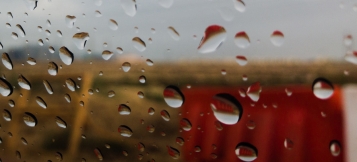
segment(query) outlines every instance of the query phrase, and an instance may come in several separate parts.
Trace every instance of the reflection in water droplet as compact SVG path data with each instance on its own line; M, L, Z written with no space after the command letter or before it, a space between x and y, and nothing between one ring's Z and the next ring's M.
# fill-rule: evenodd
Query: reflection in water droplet
M17 159L21 159L21 153L18 151L16 151L16 157Z
M29 90L31 89L31 86L29 82L25 77L20 74L21 75L19 75L17 80L20 87L24 89Z
M332 84L327 80L323 78L318 78L314 80L312 89L315 96L320 99L326 99L330 98L333 94L334 92L334 88Z
M225 40L226 38L226 30L222 26L216 25L212 25L206 28L206 29L203 37L198 48L198 51L201 53L208 53L216 51Z
M178 88L174 86L168 86L164 89L163 93L164 99L167 104L171 107L173 108L177 108L181 107L184 102L184 97L179 88Z
M71 65L73 61L74 58L72 57L74 57L72 52L68 50L65 46L62 46L59 50L59 55L63 63L67 65Z
M250 44L250 40L248 35L243 31L240 32L239 32L235 35L235 39L234 41L236 45L240 48L244 48L243 49L248 47Z
M133 45L138 51L142 52L146 50L146 46L145 42L138 37L135 37L132 39Z
M115 92L112 90L111 89L108 93L108 97L114 97L115 96Z
M258 82L253 83L249 88L248 88L246 93L251 100L255 102L257 102L259 100L260 96L260 94L262 90L260 86L260 83Z
M65 99L69 104L71 102L71 98L69 94L65 94L64 99L65 97Z
M102 57L104 60L108 60L113 56L113 52L112 52L108 50L104 50L102 53Z
M222 75L226 75L227 73L225 69L222 69L221 72Z
M133 133L131 129L128 127L124 125L122 125L118 128L118 132L122 135L120 136L127 137L131 137Z
M101 17L102 15L100 11L96 10L94 13L95 17Z
M0 78L0 92L2 96L7 96L11 95L12 91L13 91L12 86L9 82L2 78Z
M27 140L23 137L22 136L21 141L24 145L28 145L28 144Z
M57 64L53 62L49 62L48 65L48 73L53 76L56 76L58 72L58 68Z
M183 130L188 131L190 131L192 127L192 125L188 119L184 118L180 121L180 126Z
M76 22L76 16L68 15L65 17L65 22L67 26L67 27L72 28L74 27L74 23Z
M17 33L13 32L12 31L11 37L15 40L19 39L18 38L18 37Z
M88 33L86 32L79 32L81 33L77 33L73 35L72 40L77 47L77 48L81 50L85 48L86 43L90 38Z
M216 129L219 131L223 130L223 127L221 123L222 122L216 121L215 124Z
M10 21L13 20L13 16L11 12L7 12L7 16Z
M233 95L221 93L223 94L218 94L214 96L212 100L210 105L214 115L218 121L228 125L236 124L239 120L240 119L243 112L243 110L241 104L232 96Z
M66 84L68 89L72 91L75 91L76 84L75 83L72 79L68 78L68 80L67 78L65 82Z
M55 159L58 161L62 161L63 159L63 157L61 153L60 152L56 152L55 155Z
M242 77L243 82L244 81L247 81L248 80L248 76L244 74Z
M37 96L36 99L37 104L43 108L46 109L47 108L47 104L45 102L41 97Z
M44 45L43 40L41 39L39 39L38 42L39 45L42 46Z
M148 125L147 128L146 128L149 133L153 133L155 131L155 127L152 125Z
M9 28L11 28L11 24L10 23L6 23L6 27Z
M180 152L176 149L170 146L166 146L168 151L168 154L174 159L178 159L180 156Z
M337 155L338 157L341 151L341 146L339 142L335 140L333 141L331 141L330 144L330 151L332 155L336 157Z
M65 121L59 117L57 116L55 120L57 125L62 128L67 128L67 125Z
M245 2L244 4L243 0L233 0L234 6L236 10L240 12L244 12L246 8L245 6Z
M14 107L15 106L15 102L14 101L10 99L8 102L8 103L10 107Z
M139 77L139 82L144 84L146 81L146 77L142 75L142 76Z
M169 121L170 120L170 116L168 112L166 110L162 110L160 113L162 118L166 121Z
M184 140L182 137L177 137L176 139L176 143L181 146L183 146L185 141Z
M194 149L195 152L201 152L201 148L199 146L195 146Z
M39 26L37 28L39 32L42 32L42 28L43 27Z
M256 126L255 122L253 120L249 120L246 124L247 128L251 130L253 130Z
M2 114L5 121L11 121L12 117L10 111L9 111L5 109L4 109Z
M98 160L102 161L103 159L103 157L101 152L97 147L95 150L94 148L94 152L96 156L98 159Z
M37 6L38 1L36 0L24 0L26 7L30 10L34 10L38 7Z
M118 54L122 54L123 53L123 49L121 47L117 47L116 49L118 53Z
M62 32L59 30L57 30L57 35L58 37L62 37Z
M293 141L287 138L284 140L284 147L289 150L291 150L292 149L294 145Z
M291 96L292 95L292 91L290 89L286 88L285 91L287 95L287 96Z
M154 108L150 107L148 110L148 114L150 115L154 115L155 111Z
M11 60L8 54L7 53L3 53L2 56L2 62L5 67L10 70L14 69L13 68L13 65Z
M122 115L130 115L131 111L130 107L124 104L120 104L118 110L119 114Z
M121 5L124 11L127 15L132 17L135 16L137 8L136 4L136 0L121 0L120 3L121 1Z
M137 93L137 94L139 98L144 98L144 93L140 91Z
M180 35L179 34L175 29L175 28L171 26L169 27L168 28L168 32L173 39L175 40L179 40L180 39Z
M238 158L243 161L248 162L252 161L256 159L258 155L258 151L255 146L251 145L252 144L242 142L238 144L235 150L235 153Z
M152 60L148 59L147 58L146 62L148 66L153 66L154 64L154 62Z
M124 62L122 65L122 69L124 72L128 72L130 70L131 66L132 65L128 62Z
M223 19L226 21L232 21L234 17L234 12L231 8L227 7L223 7L218 10L218 11Z
M273 32L270 38L271 41L273 45L277 46L281 46L284 42L284 34L280 31L277 30Z
M115 20L111 19L110 19L108 23L108 25L110 29L115 31L116 30L118 29L118 24Z
M46 35L49 36L51 35L51 32L49 30L45 30Z
M54 53L55 51L55 49L51 46L49 46L49 51L50 53Z
M45 88L49 94L53 94L53 90L51 85L50 84L47 80L43 80L43 85L44 83Z
M25 37L25 35L26 35L24 30L20 24L17 24L16 26L17 30L17 34L18 32L21 37Z
M26 125L31 127L35 127L37 125L37 121L36 117L32 114L28 112L25 112L23 116L23 119Z

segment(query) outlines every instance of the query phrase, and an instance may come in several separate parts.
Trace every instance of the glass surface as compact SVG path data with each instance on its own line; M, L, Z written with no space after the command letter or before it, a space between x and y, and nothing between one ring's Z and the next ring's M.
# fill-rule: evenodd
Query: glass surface
M184 162L213 161L239 162L244 161L264 162L269 161L281 162L292 161L298 162L315 161L334 162L355 161L357 146L356 111L357 79L357 45L354 40L357 35L357 1L294 0L290 1L268 0L102 0L17 0L3 1L0 6L0 50L2 54L2 62L0 66L0 102L2 109L0 141L0 161L129 161L180 161Z

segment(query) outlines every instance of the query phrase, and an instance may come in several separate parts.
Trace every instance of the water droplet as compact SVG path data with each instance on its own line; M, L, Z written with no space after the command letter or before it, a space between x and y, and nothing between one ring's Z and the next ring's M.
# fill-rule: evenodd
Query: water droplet
M20 87L24 89L29 90L31 89L31 86L28 80L20 74L21 75L19 75L17 80Z
M180 121L180 125L182 129L186 131L190 131L192 129L192 125L188 119L184 118Z
M37 2L39 1L35 0L24 0L25 2L26 7L30 10L33 10L37 8Z
M65 22L67 26L67 27L72 28L74 27L74 23L76 22L76 16L68 15L65 17Z
M225 69L222 69L221 72L222 75L226 75L227 73Z
M244 48L243 49L248 47L249 45L250 47L250 40L248 35L243 31L240 31L242 32L238 32L235 36L235 40L234 41L236 45L240 48Z
M11 28L11 24L10 23L6 23L6 27L9 28Z
M108 144L105 144L105 146L108 150L109 149L112 147Z
M131 111L130 107L124 104L120 104L118 108L118 111L120 115L130 115Z
M260 88L260 83L258 82L253 83L249 88L248 88L246 93L251 100L255 102L257 102L259 100L260 94L262 90L261 86Z
M73 57L74 57L72 52L68 50L65 46L62 46L59 50L59 55L63 63L67 65L71 65L74 59Z
M175 0L157 0L159 5L165 8L170 8L172 5L174 1Z
M154 64L154 62L152 60L148 59L147 58L146 62L148 66L153 66Z
M11 84L4 79L2 78L0 78L0 92L2 96L7 96L11 95L12 91L13 91L12 86Z
M61 153L60 152L56 152L55 155L55 159L58 161L62 161L63 159L63 157Z
M147 128L146 128L149 133L153 133L155 131L155 127L152 125L148 125Z
M204 35L198 47L198 51L201 53L208 53L216 51L221 45L225 40L227 34L225 28L221 26L217 25L212 25L208 27L207 27L205 31Z
M57 35L58 37L62 37L62 32L59 30L57 30Z
M44 83L45 88L49 94L53 94L53 90L51 85L50 84L47 80L43 80L43 85Z
M21 37L25 37L25 35L26 35L24 30L20 24L17 24L16 26L17 30L17 34L18 32Z
M68 78L68 80L67 78L65 82L66 84L68 89L72 91L75 91L76 84L75 83L72 79Z
M58 68L57 64L53 62L49 62L48 65L48 73L53 76L56 76L58 72Z
M43 40L41 39L39 39L38 42L39 45L42 46L44 45Z
M133 133L131 129L128 127L124 125L122 125L118 128L118 132L122 135L120 136L127 137L131 137Z
M4 109L2 114L5 121L11 121L12 117L10 111L9 111L5 109Z
M24 145L28 145L28 144L27 140L23 137L22 136L21 141Z
M148 109L148 114L150 115L154 115L155 111L155 109L151 107Z
M116 49L118 54L122 54L123 53L123 49L121 47L117 47Z
M7 12L7 16L10 21L13 20L13 16L11 12Z
M14 101L10 99L8 102L8 103L10 107L14 107L15 106L15 102Z
M110 29L115 31L116 30L118 29L118 24L115 20L111 19L110 19L108 23Z
M121 5L124 11L127 15L132 17L135 16L137 8L136 4L136 0L121 0L120 3L121 1Z
M287 138L284 140L284 147L289 150L291 150L292 149L294 145L293 141Z
M236 10L240 12L244 12L246 8L245 6L245 2L244 4L243 0L233 0L234 6Z
M357 51L347 51L345 56L345 60L349 62L357 65Z
M214 96L212 100L210 105L214 115L218 121L228 125L236 124L239 120L240 119L243 112L243 110L241 104L232 96L233 95L221 93L223 94L218 94Z
M335 141L331 141L330 144L330 151L332 155L336 157L337 155L338 157L341 151L341 146L339 142L334 140Z
M185 141L184 140L182 137L177 137L176 139L176 143L181 146L183 146Z
M37 121L36 117L32 114L28 112L25 112L23 116L23 119L26 125L30 127L35 127L37 125Z
M42 27L40 26L38 26L37 29L39 32L42 32Z
M174 27L170 26L169 28L168 26L168 32L171 37L175 40L176 40L176 41L180 39L180 36L178 32L176 31Z
M12 31L11 37L15 40L19 39L18 38L18 37L17 33L13 32Z
M21 153L18 151L16 151L16 157L17 159L21 159Z
M227 7L222 7L222 8L218 10L218 11L223 19L226 21L232 21L234 17L234 12L231 8Z
M108 97L110 97L110 98L115 96L115 92L112 90L111 89L108 93Z
M103 74L103 72L101 70L99 73L99 76L102 76Z
M170 121L170 117L169 113L165 110L162 110L160 113L162 118L166 121Z
M164 99L167 104L171 107L173 108L177 108L181 107L184 102L184 96L180 90L180 89L174 86L168 86L164 89L163 93Z
M124 72L128 72L130 70L131 66L132 65L128 62L124 62L122 65L122 69Z
M144 93L140 91L137 93L137 94L139 98L144 98Z
M2 56L2 62L5 67L10 70L14 69L13 68L13 65L11 60L8 54L7 53L3 53Z
M124 150L123 152L122 150L122 152L124 156L128 156L128 152Z
M104 50L102 53L102 57L104 60L108 60L113 56L113 52L112 52L108 50Z
M101 17L102 15L100 11L96 10L94 13L95 17Z
M174 159L178 159L180 156L180 152L176 149L170 146L166 146L168 151L168 154Z
M201 152L201 148L199 146L195 146L194 149L195 152Z
M88 33L86 32L79 32L81 33L77 33L73 35L72 40L77 47L77 48L81 50L85 48L86 43L90 38Z
M69 104L71 102L71 98L69 94L65 94L64 99L65 97L65 99Z
M221 123L222 122L216 121L215 124L216 129L219 131L223 130L223 127Z
M49 51L50 53L54 53L55 51L54 47L50 46L49 47Z
M248 76L244 74L242 77L243 82L244 81L247 81L248 80Z
M46 35L49 36L51 35L51 32L49 30L45 30Z
M37 104L43 108L46 109L47 108L47 104L45 102L41 97L37 96L36 99Z
M248 143L243 142L238 144L235 150L235 153L238 158L243 161L248 162L252 161L256 159L258 155L258 151L255 146L252 145Z
M251 130L255 129L256 125L254 121L253 120L249 120L246 124L247 128Z
M281 46L284 42L284 34L280 31L277 30L273 32L270 38L271 41L273 45L277 46Z
M62 128L67 128L67 125L65 121L59 117L57 116L55 120L57 125Z
M334 92L334 88L332 84L327 80L323 78L318 78L314 80L312 89L315 96L320 99L326 99L330 98L333 94Z
M291 96L292 95L292 91L290 89L286 88L285 87L285 91L287 95L287 96Z
M97 158L101 161L103 160L103 157L101 152L97 147L95 150L94 148L94 152Z
M135 37L132 39L133 45L138 51L142 52L146 50L146 45L144 41L140 38L139 37Z
M346 35L343 40L345 46L347 46L347 47L352 45L353 41L353 39L352 35Z
M146 82L146 77L142 75L142 76L139 77L139 82L143 84Z

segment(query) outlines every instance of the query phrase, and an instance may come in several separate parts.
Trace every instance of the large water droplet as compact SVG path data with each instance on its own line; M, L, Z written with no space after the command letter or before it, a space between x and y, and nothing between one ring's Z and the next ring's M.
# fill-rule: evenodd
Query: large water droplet
M43 108L46 109L47 108L47 104L46 103L41 97L37 96L36 99L37 104Z
M51 85L50 84L47 80L43 80L43 85L44 83L45 88L49 94L53 94L53 90Z
M95 150L94 148L94 152L96 156L98 159L98 160L102 161L103 160L103 156L101 152L97 147Z
M9 111L5 109L4 109L2 114L5 121L11 121L12 117L10 111Z
M17 34L18 32L21 37L25 37L25 35L26 35L24 30L20 24L17 24L16 26L17 30Z
M174 86L168 86L164 89L163 93L164 99L167 104L171 107L173 108L177 108L181 107L184 102L184 96L181 92L180 89Z
M131 111L130 107L124 104L120 104L122 105L119 105L118 110L119 114L122 115L130 115Z
M49 62L48 65L48 73L53 76L56 76L58 72L58 68L57 64L53 62Z
M252 161L256 159L258 155L258 151L255 146L252 145L248 143L243 142L238 144L235 150L235 153L239 159L243 161L248 162Z
M104 60L108 60L113 56L113 52L112 52L108 50L104 50L102 53L102 57Z
M162 118L166 121L169 121L170 120L170 116L168 112L166 110L162 110L160 113Z
M74 27L74 23L76 22L76 16L68 15L65 17L65 22L67 26L67 27L72 28Z
M188 119L184 118L180 121L180 127L184 130L186 131L190 131L192 129L192 125L190 121Z
M284 140L284 147L289 150L291 150L292 149L294 145L293 141L287 138Z
M121 5L123 9L126 14L132 17L135 16L137 8L136 4L136 0L121 0L120 3L121 1Z
M68 89L72 91L75 91L76 85L74 81L72 79L68 78L68 80L67 78L65 82L66 84Z
M250 45L250 41L249 36L245 33L247 32L242 31L240 32L238 32L235 36L234 43L235 41L235 43L239 48L243 48L243 49L248 47Z
M122 69L124 72L128 72L130 70L131 66L132 65L128 62L124 62L122 65Z
M2 56L2 62L5 67L10 70L14 69L13 68L13 65L11 60L8 54L7 53L3 53Z
M210 105L214 115L216 118L216 119L222 123L230 125L235 124L239 121L243 112L243 110L241 105L232 95L228 94L225 94L221 93L223 94L218 94L214 96L212 100Z
M115 30L119 29L118 28L118 24L115 20L111 19L110 19L108 23L110 29Z
M170 26L169 28L168 26L168 32L173 39L175 40L179 40L180 38L180 34L176 31L174 27Z
M216 51L225 40L226 38L226 31L224 27L217 25L212 25L208 27L207 27L205 31L204 35L198 47L198 51L201 53L208 53Z
M38 1L36 0L24 0L26 7L30 10L34 10L38 7L37 6Z
M284 34L280 31L277 30L273 32L270 38L271 41L273 45L277 46L281 46L284 42Z
M327 99L331 97L333 95L334 91L333 85L327 80L323 78L317 78L313 83L313 87L312 87L314 95L318 98L321 99Z
M31 127L35 127L37 125L37 121L36 117L32 114L28 112L25 112L23 116L23 119L26 125Z
M8 102L8 103L10 107L14 107L15 106L15 102L14 101L10 99Z
M338 157L341 151L341 146L339 142L334 140L335 141L331 141L330 144L330 151L332 155L336 157L337 155Z
M133 133L131 129L128 127L124 125L122 125L118 128L118 132L122 135L120 136L127 137L131 137Z
M260 94L262 90L259 82L257 82L253 83L247 90L246 93L251 100L255 102L257 102L259 100Z
M21 74L19 75L17 80L20 87L24 89L29 90L31 89L31 85L29 81L23 76Z
M73 53L70 51L64 46L62 46L59 50L59 55L63 63L67 65L71 65L74 59L73 57L74 57Z
M140 38L139 37L135 37L132 39L133 45L138 51L142 52L146 50L146 45L144 41Z
M62 128L67 128L67 125L65 121L59 117L57 116L55 120L57 125Z
M81 33L77 33L73 35L72 40L77 47L77 48L81 50L85 48L86 43L89 39L90 38L88 33L86 32L79 32Z
M180 152L176 149L170 146L166 146L168 151L169 156L170 156L174 159L178 159L180 156Z
M11 95L13 90L12 87L12 86L9 82L2 78L0 78L0 92L2 96L7 96Z
M244 4L243 0L233 0L234 6L236 10L240 12L244 12L246 8L245 6L245 2Z

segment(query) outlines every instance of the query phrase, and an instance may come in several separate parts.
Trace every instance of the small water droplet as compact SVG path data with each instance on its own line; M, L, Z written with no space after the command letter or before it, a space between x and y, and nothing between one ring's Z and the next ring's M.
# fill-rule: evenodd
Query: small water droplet
M10 21L13 20L13 16L11 12L7 12L7 16Z
M180 127L184 130L186 131L190 131L192 129L192 125L188 119L184 118L180 121Z
M29 81L23 76L21 74L19 75L17 80L20 87L24 89L29 90L31 89L31 85Z
M128 72L130 70L131 66L132 65L128 62L124 62L122 65L122 69L124 72Z
M171 37L175 40L178 41L180 39L180 35L176 30L174 27L170 26L169 28L168 26L168 32Z
M37 96L36 99L37 104L43 108L46 109L47 108L47 104L46 103L41 97Z
M61 153L60 152L56 152L55 155L55 159L58 161L62 161L63 159L63 157Z
M280 31L277 30L273 32L270 38L271 41L273 45L277 46L281 46L284 42L284 34Z
M122 152L124 156L128 156L128 152L124 150L123 152L122 150Z
M118 111L120 115L130 115L131 111L130 107L124 104L120 104L118 108Z
M43 32L41 31L43 30L41 26L38 26L37 29L39 32Z
M256 125L254 121L253 120L249 120L246 124L247 128L251 130L255 129Z
M181 107L184 102L184 96L180 90L180 89L174 86L168 86L164 89L163 93L164 99L167 104L171 107L173 108L177 108Z
M146 62L148 66L153 66L154 64L154 62L152 60L148 59L147 58Z
M245 5L246 4L242 1L244 0L233 0L235 9L240 12L244 12L246 8Z
M250 47L250 41L249 36L245 33L247 32L242 31L240 32L238 32L235 36L235 37L234 41L236 45L240 48L244 48L243 49L248 47L249 45Z
M93 89L89 89L88 92L89 95L93 95L94 92Z
M146 128L149 133L153 133L155 131L155 127L152 125L148 125L147 128Z
M75 83L72 79L68 78L68 80L67 78L65 82L66 84L68 89L72 91L75 91L76 84Z
M9 111L6 109L4 109L2 114L5 121L11 121L12 117L10 111Z
M14 101L10 99L8 102L8 103L10 107L14 107L15 106L15 102Z
M54 47L50 46L49 47L49 51L50 53L54 53L55 51Z
M174 1L175 0L157 0L158 4L163 7L166 8L170 8L172 5Z
M113 52L112 52L108 50L104 50L102 53L102 57L104 60L108 60L113 56Z
M241 56L240 55L236 56L236 62L241 66L245 66L248 62L245 56Z
M2 62L5 67L10 70L14 69L13 68L13 65L11 60L8 54L7 53L3 53L2 56Z
M221 123L222 122L216 121L215 124L216 129L219 131L223 130L223 127Z
M182 137L177 137L176 139L176 143L181 146L183 146L185 141L184 140Z
M80 100L79 105L83 107L84 106L84 102L82 100L81 102Z
M53 76L56 76L58 72L58 68L57 64L53 62L49 62L48 65L48 73Z
M102 15L100 11L98 10L97 9L94 13L95 17L101 17Z
M334 88L332 84L327 80L323 78L318 78L314 80L312 89L315 96L320 99L326 99L330 98L333 94L334 92Z
M112 30L114 30L114 31L118 29L118 24L114 19L110 19L108 23L109 28Z
M339 142L334 140L335 141L331 141L330 144L330 151L332 155L336 157L337 155L338 157L341 151L341 146Z
M138 51L142 52L146 50L146 45L144 41L140 38L139 37L135 37L132 39L133 45Z
M32 114L28 112L25 112L23 116L23 119L26 125L30 127L35 127L37 125L37 121L36 117Z
M17 33L13 32L12 31L11 37L15 40L19 39L18 38L18 37Z
M137 8L136 1L137 0L122 0L120 1L121 3L121 7L122 7L124 11L127 15L132 17L135 16Z
M73 59L74 56L72 52L68 50L65 46L62 46L59 50L59 55L63 63L67 65L71 65L73 61L74 57Z
M74 23L76 22L76 16L68 15L65 17L65 22L67 26L67 27L72 28L74 27Z
M131 137L133 133L131 129L128 127L124 125L122 125L118 128L118 132L122 135L120 136L127 137Z
M254 83L248 88L246 93L251 100L255 102L257 102L259 100L261 91L262 91L262 89L259 82L256 82Z
M212 25L208 27L207 27L205 31L204 35L198 47L198 51L201 53L208 53L216 51L221 45L225 40L227 34L225 28L221 26L217 25Z
M38 1L36 0L24 0L26 7L30 10L34 10L38 7L37 6ZM27 14L26 12L25 14Z
M62 128L67 128L67 125L65 121L59 117L57 116L55 120L57 125Z
M57 35L58 37L62 37L62 32L59 30L57 30Z
M77 48L81 50L85 48L86 43L90 38L88 33L86 32L79 32L81 33L77 33L73 35L72 40L77 47Z
M214 115L218 121L228 125L236 124L238 122L242 115L243 111L241 104L233 96L229 94L221 93L223 94L218 94L214 96L212 100L210 105Z
M0 92L2 96L7 96L11 95L12 91L13 91L12 86L9 82L2 78L0 78Z
M168 151L169 156L170 156L174 159L178 159L180 156L180 152L176 149L170 146L166 146Z
M349 62L357 65L357 51L347 51L345 56L345 60Z
M144 98L144 93L140 91L137 93L137 94L139 98Z
M45 30L46 35L49 36L51 35L51 32L49 30Z
M146 82L146 77L143 75L139 77L139 82L143 84Z
M98 160L102 161L103 160L103 156L100 150L98 149L100 148L96 148L95 150L94 148L94 152L96 156L98 159Z
M227 7L223 7L218 10L218 11L223 19L226 21L232 21L234 17L234 12L231 8Z
M226 75L227 73L225 69L222 69L221 72L222 75Z
M201 147L199 146L195 146L194 149L195 152L201 152Z
M24 30L22 26L19 24L16 25L17 30L17 34L18 32L21 37L25 37L25 35L26 35Z
M353 39L352 35L348 35L344 36L343 42L346 47L347 45L347 47L352 45L353 41Z
M6 23L6 27L9 28L11 28L11 24L10 23Z
M51 85L50 84L47 80L43 80L43 85L44 83L45 88L49 94L53 94L53 90Z
M110 97L110 98L115 96L115 92L112 90L111 89L108 93L108 97Z
M21 141L24 145L28 145L28 144L27 140L23 137L22 136Z
M123 49L121 47L117 47L116 49L118 54L123 54Z
M291 150L292 149L294 145L293 141L287 138L284 140L284 147L289 150Z
M162 110L160 113L162 118L166 121L170 121L170 117L169 113L165 110Z
M18 151L16 151L16 157L17 159L21 159L21 153Z
M252 161L256 159L258 155L258 151L255 146L252 145L248 143L243 142L238 144L235 150L235 153L238 158L243 161L248 162Z
M148 109L148 114L150 115L154 115L155 111L155 109L151 107Z
M285 91L287 95L287 96L291 96L292 95L292 91L290 89L286 88L285 87Z

